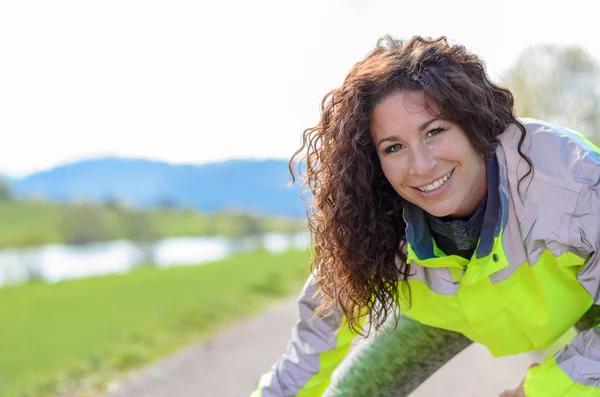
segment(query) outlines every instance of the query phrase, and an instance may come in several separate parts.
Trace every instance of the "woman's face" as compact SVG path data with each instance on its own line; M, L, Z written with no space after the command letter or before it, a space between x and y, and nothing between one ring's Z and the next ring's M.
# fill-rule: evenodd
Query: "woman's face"
M418 206L434 216L466 217L472 214L485 195L487 187L485 162L475 151L469 141L465 132L460 126L435 116L427 109L425 96L421 93L405 93L399 92L388 97L375 106L372 115L371 132L384 174L391 185L402 198Z

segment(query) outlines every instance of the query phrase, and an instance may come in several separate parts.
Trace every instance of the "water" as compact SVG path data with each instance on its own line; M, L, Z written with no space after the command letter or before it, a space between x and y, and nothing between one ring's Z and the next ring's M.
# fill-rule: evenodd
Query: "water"
M196 265L222 259L234 253L254 250L260 245L268 251L275 253L292 248L306 249L310 240L308 234L304 233L290 235L271 233L259 237L236 240L220 237L181 237L164 239L148 247L141 247L129 241L117 241L81 246L59 245L49 245L33 248L0 250L0 286L22 283L33 278L39 279L52 283L67 279L82 278L96 275L125 273L142 264L150 261L160 267L180 265Z

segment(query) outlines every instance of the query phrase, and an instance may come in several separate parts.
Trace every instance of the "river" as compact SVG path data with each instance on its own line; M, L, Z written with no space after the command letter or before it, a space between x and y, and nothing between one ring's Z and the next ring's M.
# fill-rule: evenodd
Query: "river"
M225 258L233 253L251 251L261 247L274 253L293 248L307 248L311 237L306 233L288 235L284 234L270 233L263 236L236 240L219 236L207 237L184 237L166 238L146 247L142 247L129 241L123 240L79 246L55 244L29 248L11 249L0 250L0 286L23 283L33 278L52 283L67 279L81 278L106 274L125 273L147 262L151 262L160 267L180 265L198 265Z

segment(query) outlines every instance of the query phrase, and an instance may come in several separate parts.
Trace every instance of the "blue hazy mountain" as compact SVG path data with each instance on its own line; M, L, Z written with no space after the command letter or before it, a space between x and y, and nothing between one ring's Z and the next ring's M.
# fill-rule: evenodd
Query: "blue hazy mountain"
M298 183L292 187L288 186L290 179L286 160L235 160L197 165L175 165L158 161L112 157L85 160L59 166L49 170L32 174L12 181L12 191L17 197L38 196L54 201L86 200L94 202L119 201L145 208L167 205L177 207L193 207L203 211L228 210L242 210L266 214L279 214L300 217L305 215L305 206L300 197L300 188Z

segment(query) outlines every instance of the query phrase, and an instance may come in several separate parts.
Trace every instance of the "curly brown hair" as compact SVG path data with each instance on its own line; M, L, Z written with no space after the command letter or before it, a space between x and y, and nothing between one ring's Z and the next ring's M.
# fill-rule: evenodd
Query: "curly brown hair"
M487 75L482 60L462 46L449 44L445 36L433 40L416 36L405 42L385 35L367 56L353 67L340 87L329 92L322 101L320 122L304 131L302 147L290 159L290 171L298 158L305 159L304 186L312 196L308 224L313 236L312 268L322 301L318 312L327 314L337 307L342 308L349 326L358 333L362 316L371 315L370 323L378 330L399 301L399 284L409 277L411 266L406 261L405 223L402 216L403 200L389 184L382 171L370 131L372 110L380 102L396 92L421 92L430 103L434 103L439 116L462 127L476 152L487 161L498 142L498 136L512 123L517 124L522 132L519 154L526 130L514 115L514 98L510 91L493 83ZM532 162L525 157L531 169Z

